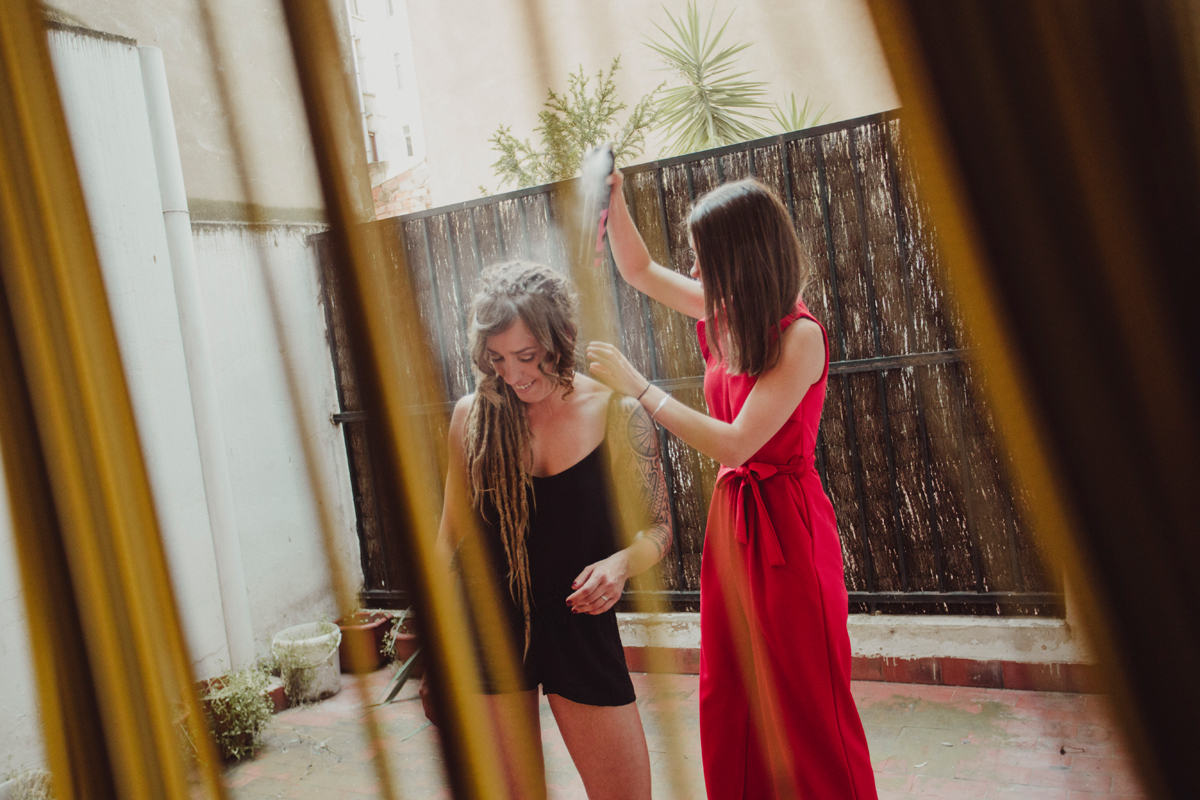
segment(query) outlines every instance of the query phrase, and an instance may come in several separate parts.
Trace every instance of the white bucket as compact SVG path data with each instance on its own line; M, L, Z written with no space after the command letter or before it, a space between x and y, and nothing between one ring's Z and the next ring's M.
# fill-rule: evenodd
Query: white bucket
M327 623L307 623L283 629L272 638L272 651L284 666L303 669L303 673L298 687L300 696L293 699L303 702L311 702L337 693L341 687L338 652L342 633L335 625L330 631Z

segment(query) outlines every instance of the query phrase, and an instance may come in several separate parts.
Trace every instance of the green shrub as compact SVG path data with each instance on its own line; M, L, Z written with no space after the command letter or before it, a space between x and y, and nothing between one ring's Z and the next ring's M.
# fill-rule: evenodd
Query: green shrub
M578 174L584 155L603 142L612 140L615 162L620 167L644 151L646 133L654 123L654 97L657 89L642 97L635 105L623 125L618 123L618 114L628 107L618 100L615 76L620 67L620 56L614 58L607 72L600 70L593 76L586 75L581 64L577 72L568 74L568 90L560 94L549 88L534 132L540 136L540 146L533 144L530 139L518 140L509 126L500 125L489 141L500 157L492 166L502 185L515 184L520 188L573 178Z
M262 670L251 668L212 681L202 697L207 722L215 743L223 758L230 760L240 760L253 754L261 742L261 735L273 713L273 703L267 694L268 678Z

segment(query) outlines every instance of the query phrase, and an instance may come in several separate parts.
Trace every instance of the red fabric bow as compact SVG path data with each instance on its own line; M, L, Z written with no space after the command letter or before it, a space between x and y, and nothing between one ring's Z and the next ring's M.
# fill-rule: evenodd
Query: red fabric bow
M807 469L806 462L787 464L774 464L759 462L749 462L736 468L724 468L722 476L733 483L736 512L735 526L739 543L749 545L752 527L771 566L782 566L785 561L776 531L771 521L760 490L760 483L777 475L798 475ZM747 499L753 500L752 512L747 512ZM751 495L747 498L747 488Z

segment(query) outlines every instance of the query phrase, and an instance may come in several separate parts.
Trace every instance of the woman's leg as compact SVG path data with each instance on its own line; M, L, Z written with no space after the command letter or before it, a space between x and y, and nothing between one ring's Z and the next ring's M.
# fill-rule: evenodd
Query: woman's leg
M540 722L537 689L524 692L484 695L490 711L494 736L513 800L546 800L545 768L540 731Z
M650 759L640 716L635 703L619 706L592 706L573 702L556 694L549 694L548 699L566 745L582 778L589 800L649 800L651 796Z

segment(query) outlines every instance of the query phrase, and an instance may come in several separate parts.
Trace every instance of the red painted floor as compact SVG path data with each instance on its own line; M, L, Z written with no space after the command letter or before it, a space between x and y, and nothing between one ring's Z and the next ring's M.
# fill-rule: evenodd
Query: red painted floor
M1102 696L856 681L853 689L867 732L881 798L980 798L984 800L1071 800L1143 796ZM228 769L225 779L235 800L265 798L354 798L379 795L360 721L362 713L351 685L338 695L311 707L288 710L277 715L256 758ZM697 723L696 675L633 675L650 748L656 798L704 798ZM387 736L386 749L403 800L447 798L435 728L427 726L413 685L379 713ZM587 797L543 698L542 723L551 800L581 800ZM378 696L391 674L386 669L367 678L371 697Z

